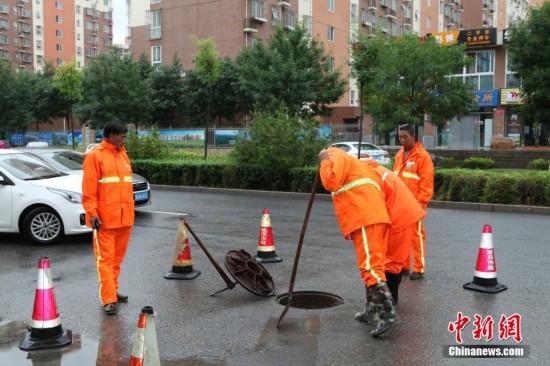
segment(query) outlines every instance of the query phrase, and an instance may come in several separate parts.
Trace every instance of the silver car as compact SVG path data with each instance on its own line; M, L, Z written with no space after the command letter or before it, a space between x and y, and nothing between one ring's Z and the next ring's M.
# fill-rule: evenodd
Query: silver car
M382 149L374 144L362 142L361 145L361 154L360 159L362 160L373 159L381 165L387 165L391 164L391 160L388 151ZM336 147L341 149L351 155L358 157L359 142L338 142L330 145L329 147Z

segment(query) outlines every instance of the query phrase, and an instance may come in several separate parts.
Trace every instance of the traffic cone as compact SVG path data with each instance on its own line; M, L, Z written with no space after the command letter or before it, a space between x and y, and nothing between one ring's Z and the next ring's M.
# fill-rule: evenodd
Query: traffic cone
M189 280L194 279L202 273L193 269L191 254L188 235L185 225L184 218L179 218L178 229L176 239L176 244L174 252L172 270L164 275L164 278L169 279L178 279Z
M69 329L65 333L62 328L53 287L53 282L50 271L50 263L48 257L40 257L38 265L39 271L30 331L25 334L21 339L19 349L26 351L66 346L72 344L72 333Z
M270 218L268 209L264 207L263 211L261 221L260 231L257 250L257 254L255 257L256 260L262 263L268 263L281 262L282 260L276 253Z
M154 316L154 312L152 306L146 306L142 308L138 321L130 358L129 366L160 366L160 361Z
M497 282L496 261L492 239L492 230L490 225L484 225L479 249L473 281L463 285L463 288L476 291L490 293L497 293L506 290L507 287Z

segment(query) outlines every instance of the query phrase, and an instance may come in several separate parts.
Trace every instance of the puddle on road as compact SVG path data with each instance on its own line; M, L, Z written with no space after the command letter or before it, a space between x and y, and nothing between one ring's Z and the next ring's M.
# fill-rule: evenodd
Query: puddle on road
M30 352L23 351L19 349L20 338L27 332L27 324L22 321L13 321L11 322L0 322L0 366L61 366L90 365L94 364L98 366L106 365L111 366L127 366L129 363L129 355L122 355L117 359L109 358L98 359L99 352L98 348L99 342L76 333L72 334L72 343L69 347L53 348ZM161 365L166 366L204 366L225 365L226 361L215 359L190 359L186 360L173 360L167 361L161 360Z

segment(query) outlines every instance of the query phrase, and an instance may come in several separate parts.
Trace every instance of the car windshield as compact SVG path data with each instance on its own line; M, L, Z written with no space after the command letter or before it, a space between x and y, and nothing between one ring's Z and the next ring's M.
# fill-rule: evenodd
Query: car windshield
M4 154L0 155L0 165L16 178L23 180L36 180L57 177L64 175L48 165L44 162L37 158L22 153L20 154Z
M39 155L49 163L55 168L59 170L78 170L82 169L84 158L82 154L76 152L70 151L54 151L50 152L45 152Z
M371 144L365 143L361 143L361 150L380 150L379 148ZM359 148L359 144L357 143L356 143L353 145L355 149L357 149Z

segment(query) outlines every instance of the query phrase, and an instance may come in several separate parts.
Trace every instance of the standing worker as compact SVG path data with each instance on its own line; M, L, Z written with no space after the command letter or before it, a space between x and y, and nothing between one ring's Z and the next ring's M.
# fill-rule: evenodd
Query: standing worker
M319 153L320 166L319 171L321 181L325 189L331 193L337 219L344 238L353 241L356 251L358 268L366 289L368 305L377 316L375 329L370 333L374 338L384 333L397 323L399 318L396 313L391 293L387 285L384 267L384 259L386 250L390 220L380 191L381 179L372 169L358 159L337 148L332 147Z
M399 140L402 146L396 155L393 169L395 174L401 178L413 194L422 208L426 211L433 194L434 188L434 169L432 160L430 154L422 147L421 143L415 141L415 133L414 126L409 124L399 125ZM417 231L413 238L412 246L414 258L414 266L413 271L410 276L410 280L415 280L422 279L425 273L425 263L426 235L424 225L420 219ZM405 261L404 271L408 272L410 269L410 257Z
M86 225L98 230L94 235L94 251L99 283L99 295L104 312L109 315L116 314L116 302L126 302L129 297L118 292L119 283L118 279L134 223L134 202L131 165L124 147L128 131L126 126L119 122L110 122L105 127L101 144L95 147L87 154L83 165L82 202L86 215Z

